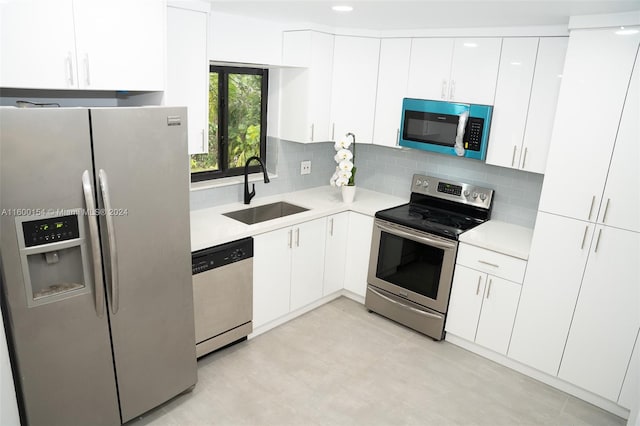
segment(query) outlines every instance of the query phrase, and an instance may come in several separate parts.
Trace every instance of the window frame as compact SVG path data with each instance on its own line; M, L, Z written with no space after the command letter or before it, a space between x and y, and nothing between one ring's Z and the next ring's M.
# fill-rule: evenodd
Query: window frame
M261 68L238 67L222 65L217 65L211 64L209 67L209 75L213 72L218 73L218 133L217 137L218 153L218 161L219 169L206 171L190 172L191 182L197 182L235 176L240 176L244 174L244 167L240 167L228 168L229 163L228 120L228 82L229 74L262 75L261 94L260 125L260 157L266 165L267 103L269 70ZM249 169L249 173L256 173L261 171L258 165L250 165Z

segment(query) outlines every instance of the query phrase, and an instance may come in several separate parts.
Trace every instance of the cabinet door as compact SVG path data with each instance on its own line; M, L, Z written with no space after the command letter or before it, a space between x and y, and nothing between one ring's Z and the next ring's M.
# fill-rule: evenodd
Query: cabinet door
M377 74L380 43L380 39L346 36L335 36L331 104L331 115L332 119L331 140L341 140L347 132L355 133L358 143L372 143L373 137L373 125L376 100Z
M618 400L618 404L631 410L639 404L640 400L639 377L640 379L640 347L639 336L637 333L634 349L626 373L622 388Z
M506 354L509 345L521 289L521 285L504 279L489 275L481 311L476 337L476 343L502 354Z
M255 328L259 327L288 313L290 305L291 259L292 231L291 227L254 236L253 281L253 323Z
M545 172L553 125L555 116L568 41L568 37L542 37L539 42L530 100L524 136L523 149L519 164L522 170L541 174Z
M72 0L11 0L0 3L0 87L55 89L77 88L78 83L76 67L76 57Z
M489 146L485 163L512 168L519 168L521 151L528 111L539 39L535 38L507 38L503 42L491 127Z
M162 0L142 0L138 1L114 0L107 2L95 0L83 0L73 2L80 88L92 90L164 90L166 6Z
M640 34L620 36L610 29L595 30L573 30L569 41L552 138L539 207L543 211L595 222L607 174L626 93L640 39Z
M293 311L321 298L323 293L323 285L325 242L326 218L322 218L296 225L293 229L293 243L291 273L291 297L290 310Z
M456 39L453 53L448 98L453 101L489 105L494 105L494 100L502 40L498 38L477 38L469 39Z
M368 216L353 212L349 212L349 226L347 250L344 288L360 296L364 297L366 292L368 271L373 228L373 218Z
M599 222L616 227L640 232L640 142L639 120L640 114L639 100L640 94L640 65L636 62L625 103L606 182L605 190L602 202L604 206L600 208Z
M582 388L617 402L633 349L640 321L640 305L638 285L640 281L640 270L637 263L640 258L640 234L599 225L596 229L595 241L591 250L559 373L559 377Z
M303 68L281 68L281 86L280 115L287 118L280 121L279 137L283 139L299 142L318 142L330 140L330 120L333 50L334 36L313 31L295 31L283 33L283 62Z
M165 93L165 105L188 106L188 137L190 154L203 153L208 152L208 90L209 78L207 54L207 13L178 8L169 7L167 11L167 87Z
M407 93L407 97L421 99L444 100L448 99L449 93L449 88L448 84L451 71L451 63L454 43L454 39L438 38L413 38L411 44L411 49Z
M528 263L508 354L508 356L553 376L557 374L572 318L593 233L594 226L588 223L550 214L539 212L537 216Z
M475 270L462 265L457 264L455 268L449 305L447 313L445 328L447 332L473 342L476 337L476 333L485 290L485 286L487 278L487 274Z
M349 213L345 212L337 215L330 216L327 218L325 254L323 295L331 294L344 288L346 257L348 238L348 221Z
M406 96L411 43L411 39L382 39L380 49L380 59L379 63L373 139L373 143L377 145L396 147L398 142L402 108L402 100Z

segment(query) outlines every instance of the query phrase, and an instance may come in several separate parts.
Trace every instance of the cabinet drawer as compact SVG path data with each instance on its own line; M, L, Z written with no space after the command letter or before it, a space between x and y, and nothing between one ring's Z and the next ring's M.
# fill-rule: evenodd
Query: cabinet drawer
M522 284L526 266L526 261L485 249L462 243L460 243L458 251L456 263L506 279L515 282Z

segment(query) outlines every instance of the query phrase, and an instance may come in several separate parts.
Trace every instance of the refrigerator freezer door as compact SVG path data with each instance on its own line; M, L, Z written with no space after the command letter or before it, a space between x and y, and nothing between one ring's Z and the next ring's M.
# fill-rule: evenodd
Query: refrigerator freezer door
M102 218L101 227L107 290L115 363L123 422L130 420L196 384L196 364L190 242L189 207L189 162L186 131L187 108L116 108L91 110L96 175L102 174L100 207L110 207L112 226L107 226L107 220ZM117 293L117 307L112 303ZM107 255L114 249L116 257Z
M17 387L21 396L27 423L33 425L107 424L112 425L120 422L107 316L96 306L93 254L89 239L87 215L77 215L78 232L65 240L47 241L41 244L33 240L25 247L25 233L37 232L70 223L69 219L50 219L64 214L47 209L85 209L82 176L86 169L90 175L89 184L93 181L88 109L24 109L0 108L0 225L1 281L4 300L8 309L7 325L17 362ZM21 226L27 220L36 220L31 228ZM34 294L35 285L40 285L40 294ZM31 284L27 285L25 277L31 275ZM45 232L44 237L52 238L53 233ZM87 254L81 255L81 247Z

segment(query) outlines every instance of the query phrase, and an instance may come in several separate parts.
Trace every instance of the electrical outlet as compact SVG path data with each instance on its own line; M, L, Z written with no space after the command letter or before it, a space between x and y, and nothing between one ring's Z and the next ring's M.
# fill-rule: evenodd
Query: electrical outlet
M306 160L301 162L300 174L302 175L306 175L311 173L311 162L310 160Z

